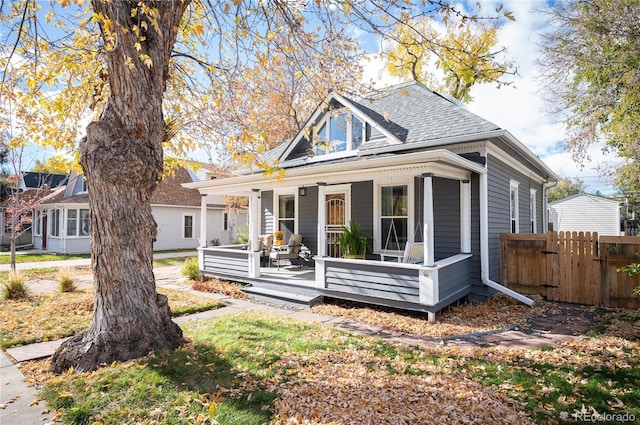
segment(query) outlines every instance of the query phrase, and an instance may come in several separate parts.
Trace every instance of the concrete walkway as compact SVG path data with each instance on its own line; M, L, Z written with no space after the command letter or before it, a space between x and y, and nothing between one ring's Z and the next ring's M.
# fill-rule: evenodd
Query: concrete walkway
M387 341L425 347L448 346L467 348L494 346L531 348L549 346L575 337L557 322L542 333L525 333L515 328L498 330L479 334L459 335L443 339L407 334L361 323L353 320L316 314L306 310L301 310L244 300L230 298L220 294L197 292L184 285L178 283L179 272L177 267L161 267L154 270L157 286L197 293L200 296L219 300L226 305L222 308L180 317L173 319L179 324L250 310L266 311L304 321L336 327L359 334L382 338ZM0 351L0 425L18 425L45 424L52 419L43 402L38 402L37 390L27 385L20 370L6 355L12 356L16 363L50 357L65 339L10 348L4 352Z

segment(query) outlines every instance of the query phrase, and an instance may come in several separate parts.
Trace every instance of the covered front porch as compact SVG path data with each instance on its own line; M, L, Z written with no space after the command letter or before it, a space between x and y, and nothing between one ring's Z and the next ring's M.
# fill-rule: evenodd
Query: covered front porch
M479 182L485 171L483 166L446 150L429 151L325 164L308 164L302 167L288 169L282 181L271 181L261 175L252 174L214 181L188 184L204 194L243 194L249 197L249 243L245 245L206 246L206 238L201 238L200 265L201 273L250 284L258 287L279 288L281 292L301 293L369 303L429 313L432 320L436 312L470 293L474 284L480 284L479 234ZM277 229L284 233L285 245L291 235L302 235L302 243L311 256L311 267L264 267L265 246L260 244L261 235L273 234ZM341 258L338 240L342 225L347 225L356 220L365 233L369 234L370 246L364 259ZM406 262L404 251L408 244L423 244L424 255L417 264ZM206 222L200 226L206 233Z

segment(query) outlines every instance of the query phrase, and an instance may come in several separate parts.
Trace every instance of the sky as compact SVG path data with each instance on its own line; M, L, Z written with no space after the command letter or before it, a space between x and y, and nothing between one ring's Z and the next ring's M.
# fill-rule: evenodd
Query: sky
M544 23L544 15L533 11L545 7L545 1L522 0L514 1L503 1L505 9L512 11L516 17L516 22L506 21L499 31L498 44L507 48L507 56L516 62L520 76L515 78L512 86L496 88L495 84L483 84L474 86L471 91L474 100L465 106L472 112L507 130L536 154L554 171L561 177L570 178L580 178L587 186L586 191L591 192L599 191L604 196L614 195L615 191L612 183L602 176L597 167L610 167L616 158L602 154L602 146L594 146L589 149L590 160L582 166L574 161L564 147L565 128L545 112L541 89L543 85L536 62L539 52L537 45ZM368 63L365 78L379 79L379 87L394 83L392 79L380 71L383 66L379 63ZM482 1L482 10L491 11L498 3Z
M612 184L598 172L598 167L608 167L616 158L604 156L600 146L591 147L589 153L591 161L581 165L572 160L571 156L564 148L564 127L544 112L541 90L543 82L539 76L536 60L540 54L537 45L544 22L544 16L534 11L545 7L545 0L504 0L504 7L515 15L516 22L505 20L499 31L499 45L507 49L507 57L515 61L520 76L515 78L512 85L498 89L494 84L475 85L471 92L474 100L465 106L472 112L509 131L528 147L561 177L580 178L587 186L588 193L598 191L604 196L612 195L616 192ZM371 61L366 64L364 80L378 79L378 88L397 82L382 72L383 66L380 62ZM52 153L53 149L38 147L25 153L25 161L33 163L36 159L41 160ZM372 53L379 49L379 41L361 32L353 34L360 38L363 48ZM482 11L489 13L497 7L499 2L481 1ZM207 161L206 155L202 155L202 160Z

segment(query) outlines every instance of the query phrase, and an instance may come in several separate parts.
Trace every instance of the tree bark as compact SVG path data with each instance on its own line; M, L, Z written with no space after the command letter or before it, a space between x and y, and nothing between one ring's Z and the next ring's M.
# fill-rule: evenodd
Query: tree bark
M159 12L156 19L140 12L139 1L111 0L92 0L94 10L109 19L116 34L116 41L106 54L106 60L110 93L109 101L99 121L89 124L86 137L80 145L80 162L88 183L92 245L91 249L94 280L94 312L92 325L86 330L67 341L55 352L50 369L59 374L71 367L83 371L95 370L103 364L141 357L156 349L175 349L184 343L181 329L172 321L166 297L157 293L153 271L153 244L156 234L156 224L152 214L150 198L159 180L163 165L162 143L168 137L162 110L162 103L171 52L175 42L181 17L189 1L147 1L141 2ZM145 39L141 40L132 29L134 25L141 29L141 21L146 21ZM109 33L101 26L103 41ZM131 11L138 7L136 17Z

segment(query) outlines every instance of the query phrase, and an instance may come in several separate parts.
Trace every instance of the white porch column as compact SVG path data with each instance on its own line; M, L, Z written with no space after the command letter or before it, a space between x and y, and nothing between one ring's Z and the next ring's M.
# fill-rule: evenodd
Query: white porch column
M250 278L258 278L260 275L260 263L259 240L260 210L260 189L253 189L249 197L249 249L248 247L249 275Z
M200 234L199 247L203 248L207 247L207 194L201 194L201 200L200 223Z
M462 180L460 186L460 213L461 211L460 224L461 253L471 253L471 184L470 180Z
M424 180L423 215L424 224L423 229L423 240L425 253L424 258L424 264L428 266L433 266L435 261L434 260L434 220L433 197L433 173L424 173L423 176Z
M326 234L325 230L326 218L325 197L325 193L326 185L323 183L318 183L318 216L317 229L318 251L318 257L324 257L327 255L326 248Z
M257 251L259 248L259 226L260 222L259 218L260 198L260 193L259 189L253 189L249 197L249 251Z

